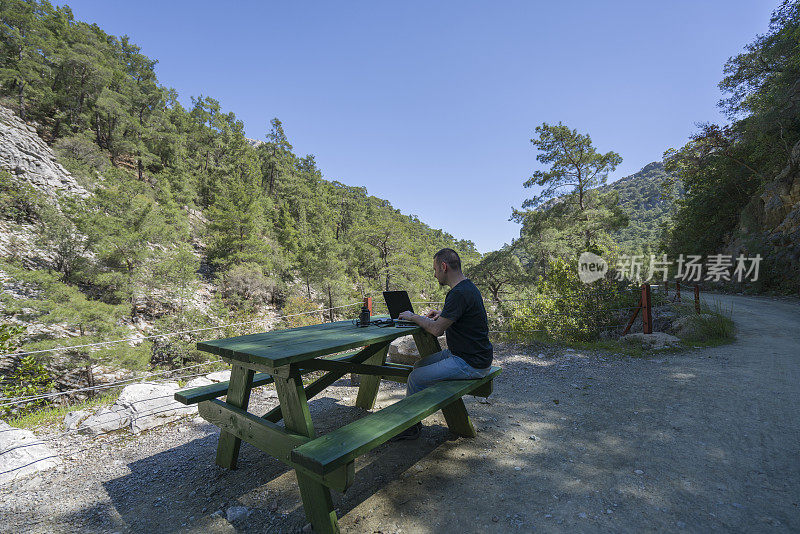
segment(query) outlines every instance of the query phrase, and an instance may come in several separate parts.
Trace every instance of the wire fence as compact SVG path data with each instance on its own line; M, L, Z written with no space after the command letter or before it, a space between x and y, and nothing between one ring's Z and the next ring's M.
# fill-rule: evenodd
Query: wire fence
M74 388L55 392L13 397L0 397L0 408L42 401L51 401L56 398L85 393L91 394L166 375L170 381L187 379L207 374L207 372L185 375L180 373L193 369L219 364L220 360L210 360L197 364L151 373L86 387ZM614 308L602 308L543 313L527 313L508 315L500 315L490 314L491 327L489 334L511 334L515 335L534 334L553 334L554 329L540 328L513 328L513 321L522 322L532 319L541 320L570 317L582 320L588 318L641 309L641 302L636 306L625 306ZM191 334L285 319L315 314L329 312L360 306L360 301L349 304L266 318L146 336L112 340L80 345L69 345L40 350L2 354L0 357L13 356L24 356L72 349L105 346L113 344ZM597 324L592 325L595 330L606 330L625 327L625 324ZM530 298L505 299L500 303L536 302L531 297ZM441 304L445 302L428 300L426 301L413 301L414 305ZM610 292L598 292L591 296L598 298L602 295L616 295ZM385 308L384 302L376 302L372 305L377 308ZM658 286L657 291L663 291L668 297L668 289ZM633 292L639 292L640 288L628 288ZM493 299L484 299L485 301L497 304ZM616 292L617 296L627 290Z

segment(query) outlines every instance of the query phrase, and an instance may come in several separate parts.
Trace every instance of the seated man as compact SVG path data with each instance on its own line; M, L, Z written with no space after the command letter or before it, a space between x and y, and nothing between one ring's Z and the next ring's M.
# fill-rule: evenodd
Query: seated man
M440 285L450 287L442 311L431 311L424 317L408 311L400 312L399 319L412 321L434 336L446 335L448 348L420 359L415 365L407 380L407 395L414 394L437 382L445 380L482 378L490 372L493 355L493 347L488 338L488 321L481 294L475 285L462 274L460 257L453 249L445 248L436 253L433 264L434 274ZM395 440L416 439L422 430L420 422L393 438Z

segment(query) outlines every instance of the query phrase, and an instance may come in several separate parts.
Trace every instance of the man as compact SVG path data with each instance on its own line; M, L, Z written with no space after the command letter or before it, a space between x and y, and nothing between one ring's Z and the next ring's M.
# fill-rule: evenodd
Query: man
M407 395L412 395L437 382L445 380L482 378L490 372L493 355L493 347L488 338L488 321L480 290L461 272L461 259L453 249L445 248L435 254L433 264L434 275L440 285L450 287L442 311L431 311L424 317L406 310L398 315L400 319L414 322L436 337L446 334L448 348L419 360L410 374L407 383ZM419 438L422 424L418 423L394 438L396 441Z

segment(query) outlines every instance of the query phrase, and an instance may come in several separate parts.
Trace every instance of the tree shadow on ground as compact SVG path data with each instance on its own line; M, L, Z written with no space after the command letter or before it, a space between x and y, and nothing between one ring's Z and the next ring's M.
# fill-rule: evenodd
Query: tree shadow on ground
M293 469L243 441L236 470L222 469L214 464L219 433L217 429L206 436L128 464L130 474L107 481L103 484L111 501L81 510L60 519L65 523L103 530L129 532L172 532L195 531L225 532L233 528L242 532L291 532L301 529L307 523L301 502ZM339 516L343 516L444 442L454 438L443 425L426 428L425 438L412 442L384 444L356 461L355 484L345 493L331 492ZM312 399L309 404L317 433L321 435L366 415L365 411L329 397ZM246 506L250 515L230 525L225 518L225 511L232 506ZM399 390L390 392L392 403L401 396ZM381 402L388 404L386 395L383 391ZM220 510L222 515L214 516Z

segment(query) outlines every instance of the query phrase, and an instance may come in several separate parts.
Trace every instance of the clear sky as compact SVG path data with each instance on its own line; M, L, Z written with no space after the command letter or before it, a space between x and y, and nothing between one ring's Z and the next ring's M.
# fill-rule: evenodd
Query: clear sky
M518 236L520 226L508 220L512 208L534 193L521 185L538 166L530 140L537 124L561 122L591 136L599 151L615 150L624 158L611 180L632 174L651 161L659 160L666 149L684 144L698 122L724 120L717 107L724 62L768 28L769 16L778 1L728 0L655 2L541 1L251 2L75 0L68 2L78 20L97 24L110 35L129 35L147 56L158 60L157 73L161 83L178 91L183 105L190 106L190 96L210 95L244 122L248 137L264 140L271 118L279 117L298 155L314 153L325 176L353 186L366 186L369 193L390 200L395 207L455 236L473 241L485 253Z

